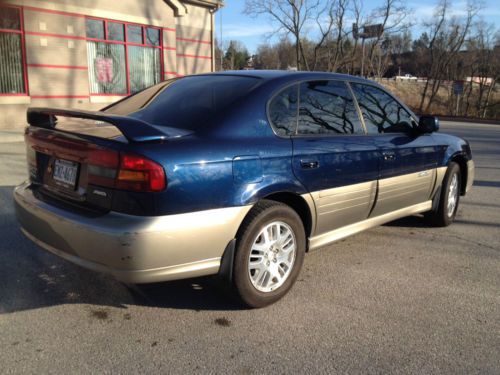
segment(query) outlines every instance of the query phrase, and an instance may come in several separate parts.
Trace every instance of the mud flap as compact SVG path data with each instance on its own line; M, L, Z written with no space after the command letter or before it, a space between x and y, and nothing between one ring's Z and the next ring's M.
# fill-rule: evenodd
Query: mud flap
M221 264L218 275L224 279L232 282L233 278L234 259L236 239L232 239L227 245L221 260Z

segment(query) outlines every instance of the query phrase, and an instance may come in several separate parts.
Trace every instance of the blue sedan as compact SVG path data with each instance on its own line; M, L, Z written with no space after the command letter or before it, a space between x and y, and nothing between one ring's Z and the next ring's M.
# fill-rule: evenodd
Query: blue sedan
M410 109L374 82L346 75L323 73L265 71L247 71L197 75L165 81L95 112L52 108L30 108L25 138L30 179L15 189L14 196L17 215L22 231L42 248L82 267L111 274L127 283L147 283L218 274L232 283L237 296L249 307L262 307L277 301L290 290L300 271L305 253L366 229L406 216L423 213L430 224L446 227L454 220L460 199L472 187L474 166L468 141L438 132L438 119L427 116L417 117Z

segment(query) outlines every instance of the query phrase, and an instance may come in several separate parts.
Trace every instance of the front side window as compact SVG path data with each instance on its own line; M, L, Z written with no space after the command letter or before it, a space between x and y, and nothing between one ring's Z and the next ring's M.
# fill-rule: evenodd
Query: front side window
M298 134L306 135L347 134L364 134L364 130L361 123L352 97L350 91L344 82L323 80L305 82L300 85L300 89L298 127Z
M23 55L23 47L22 42L23 32L21 18L21 11L19 8L4 6L0 6L0 94L21 94L26 93L26 85L24 76Z
M393 133L406 132L411 132L413 128L412 122L412 118L409 112L393 98L382 90L374 86L356 83L350 83L354 92L365 121L365 125L369 134Z
M278 135L284 136L295 135L297 126L298 85L294 85L284 90L274 97L269 104L269 115L273 128Z
M112 21L88 18L86 22L87 44L90 88L90 94L128 94L137 92L161 81L161 32L159 28L149 27L138 25L133 25Z

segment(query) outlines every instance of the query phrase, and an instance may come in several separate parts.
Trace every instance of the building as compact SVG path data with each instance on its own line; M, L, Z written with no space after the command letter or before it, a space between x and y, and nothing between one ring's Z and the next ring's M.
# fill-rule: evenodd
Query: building
M214 14L222 4L222 0L54 0L50 1L34 0L0 0L0 128L18 127L25 125L25 114L28 106L71 107L96 110L123 97L163 80L179 76L210 71L214 71Z

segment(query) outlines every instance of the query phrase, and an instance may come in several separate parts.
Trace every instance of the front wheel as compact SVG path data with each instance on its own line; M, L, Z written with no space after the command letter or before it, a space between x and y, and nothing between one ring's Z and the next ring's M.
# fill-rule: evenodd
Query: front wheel
M297 213L287 205L278 202L263 200L252 209L243 223L238 235L234 269L234 285L237 293L242 301L249 307L263 307L275 302L284 296L290 289L297 278L303 262L305 251L305 234L302 222Z
M445 175L439 196L439 201L436 208L428 213L426 216L430 223L436 226L442 227L450 225L455 218L458 208L460 198L461 180L460 168L457 163L451 162Z

